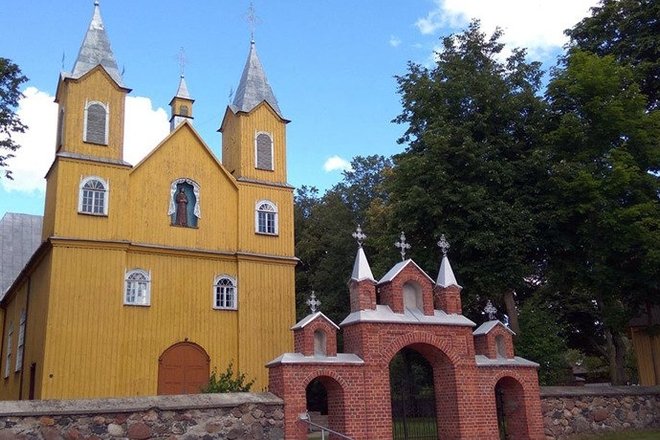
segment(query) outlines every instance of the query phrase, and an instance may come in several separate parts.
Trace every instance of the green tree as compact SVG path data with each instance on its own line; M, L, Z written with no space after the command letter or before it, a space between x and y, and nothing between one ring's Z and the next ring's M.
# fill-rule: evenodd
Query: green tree
M572 29L566 31L573 47L602 56L613 55L619 63L631 65L642 92L647 98L647 106L649 110L658 109L660 88L660 28L657 21L660 16L660 2L653 0L601 0L599 6L592 8L592 14L581 21Z
M242 392L249 392L255 381L254 379L248 381L245 373L238 371L234 372L233 367L233 362L230 362L226 370L218 375L216 368L214 368L210 376L209 381L205 387L200 391L203 393L219 393Z
M16 112L18 102L23 95L20 91L20 85L27 81L26 77L22 75L20 68L10 60L5 58L0 57L0 162L0 168L5 168L4 173L7 178L11 179L11 172L7 167L7 160L13 157L13 153L20 147L11 136L16 133L23 133L27 127L22 123ZM8 149L8 153L1 152Z
M660 206L658 201L660 161L660 112L646 110L644 95L640 93L631 68L620 65L613 56L602 57L574 49L553 73L546 97L550 110L548 121L548 181L547 202L550 209L545 230L549 249L549 273L551 286L582 298L583 304L591 302L596 306L598 320L601 324L613 383L624 383L626 379L624 370L626 349L624 333L628 321L646 301L657 302L660 297Z
M488 296L504 305L514 331L519 332L514 294L523 292L538 271L539 250L541 245L537 240L537 201L542 177L539 157L535 152L542 134L544 105L538 94L542 74L539 63L525 61L525 51L517 49L503 62L501 58L503 44L499 42L502 32L497 29L489 39L481 32L479 22L474 20L464 32L444 38L434 67L428 68L410 63L406 74L397 78L404 112L394 120L409 127L399 142L407 144L406 151L394 157L394 167L386 180L386 188L389 192L385 212L389 218L389 232L394 235L403 229L413 246L411 256L429 272L437 270L440 255L433 242L444 232L452 244L451 256L459 281L464 280L463 302L474 317Z

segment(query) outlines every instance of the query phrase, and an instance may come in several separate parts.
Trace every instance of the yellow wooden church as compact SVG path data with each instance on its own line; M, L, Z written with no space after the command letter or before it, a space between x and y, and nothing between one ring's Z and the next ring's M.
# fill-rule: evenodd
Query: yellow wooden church
M229 363L255 381L255 391L267 386L266 362L293 347L289 328L295 317L293 217L293 190L286 180L286 120L283 116L259 60L253 43L232 104L227 107L219 129L222 133L222 162L217 159L192 126L194 102L182 77L171 103L171 133L135 167L123 161L124 115L125 97L130 91L122 80L96 2L93 15L72 72L60 74L56 96L59 114L54 160L48 172L41 244L3 295L0 305L2 327L0 399L45 399L195 393L207 382L212 369L224 370ZM52 146L44 146L44 154L50 154Z

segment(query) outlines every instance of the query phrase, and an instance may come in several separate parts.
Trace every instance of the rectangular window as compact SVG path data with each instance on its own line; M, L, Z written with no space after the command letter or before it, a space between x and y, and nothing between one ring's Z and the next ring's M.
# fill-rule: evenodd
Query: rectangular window
M11 362L12 341L13 333L13 323L9 325L9 330L7 336L7 347L4 372L4 378L8 378L11 370L10 366Z
M22 369L24 349L25 332L26 322L26 314L25 310L22 310L20 319L18 340L17 347L16 360L15 371L17 372Z

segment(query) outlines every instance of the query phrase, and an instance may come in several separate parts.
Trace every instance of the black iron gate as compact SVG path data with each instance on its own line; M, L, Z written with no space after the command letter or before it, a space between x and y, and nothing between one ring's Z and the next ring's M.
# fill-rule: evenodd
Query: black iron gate
M395 356L390 365L390 374L393 434L393 440L434 440L438 439L436 419L436 411L433 381L432 367L420 354L413 350L405 348Z

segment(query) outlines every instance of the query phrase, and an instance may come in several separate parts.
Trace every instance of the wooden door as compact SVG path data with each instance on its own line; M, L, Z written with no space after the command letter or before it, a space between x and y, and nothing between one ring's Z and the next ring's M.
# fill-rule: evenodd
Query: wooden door
M159 359L158 382L158 394L192 394L199 393L204 386L208 383L210 370L209 369L210 361L209 357L203 348L196 344L188 342L181 342L173 345L163 352Z

